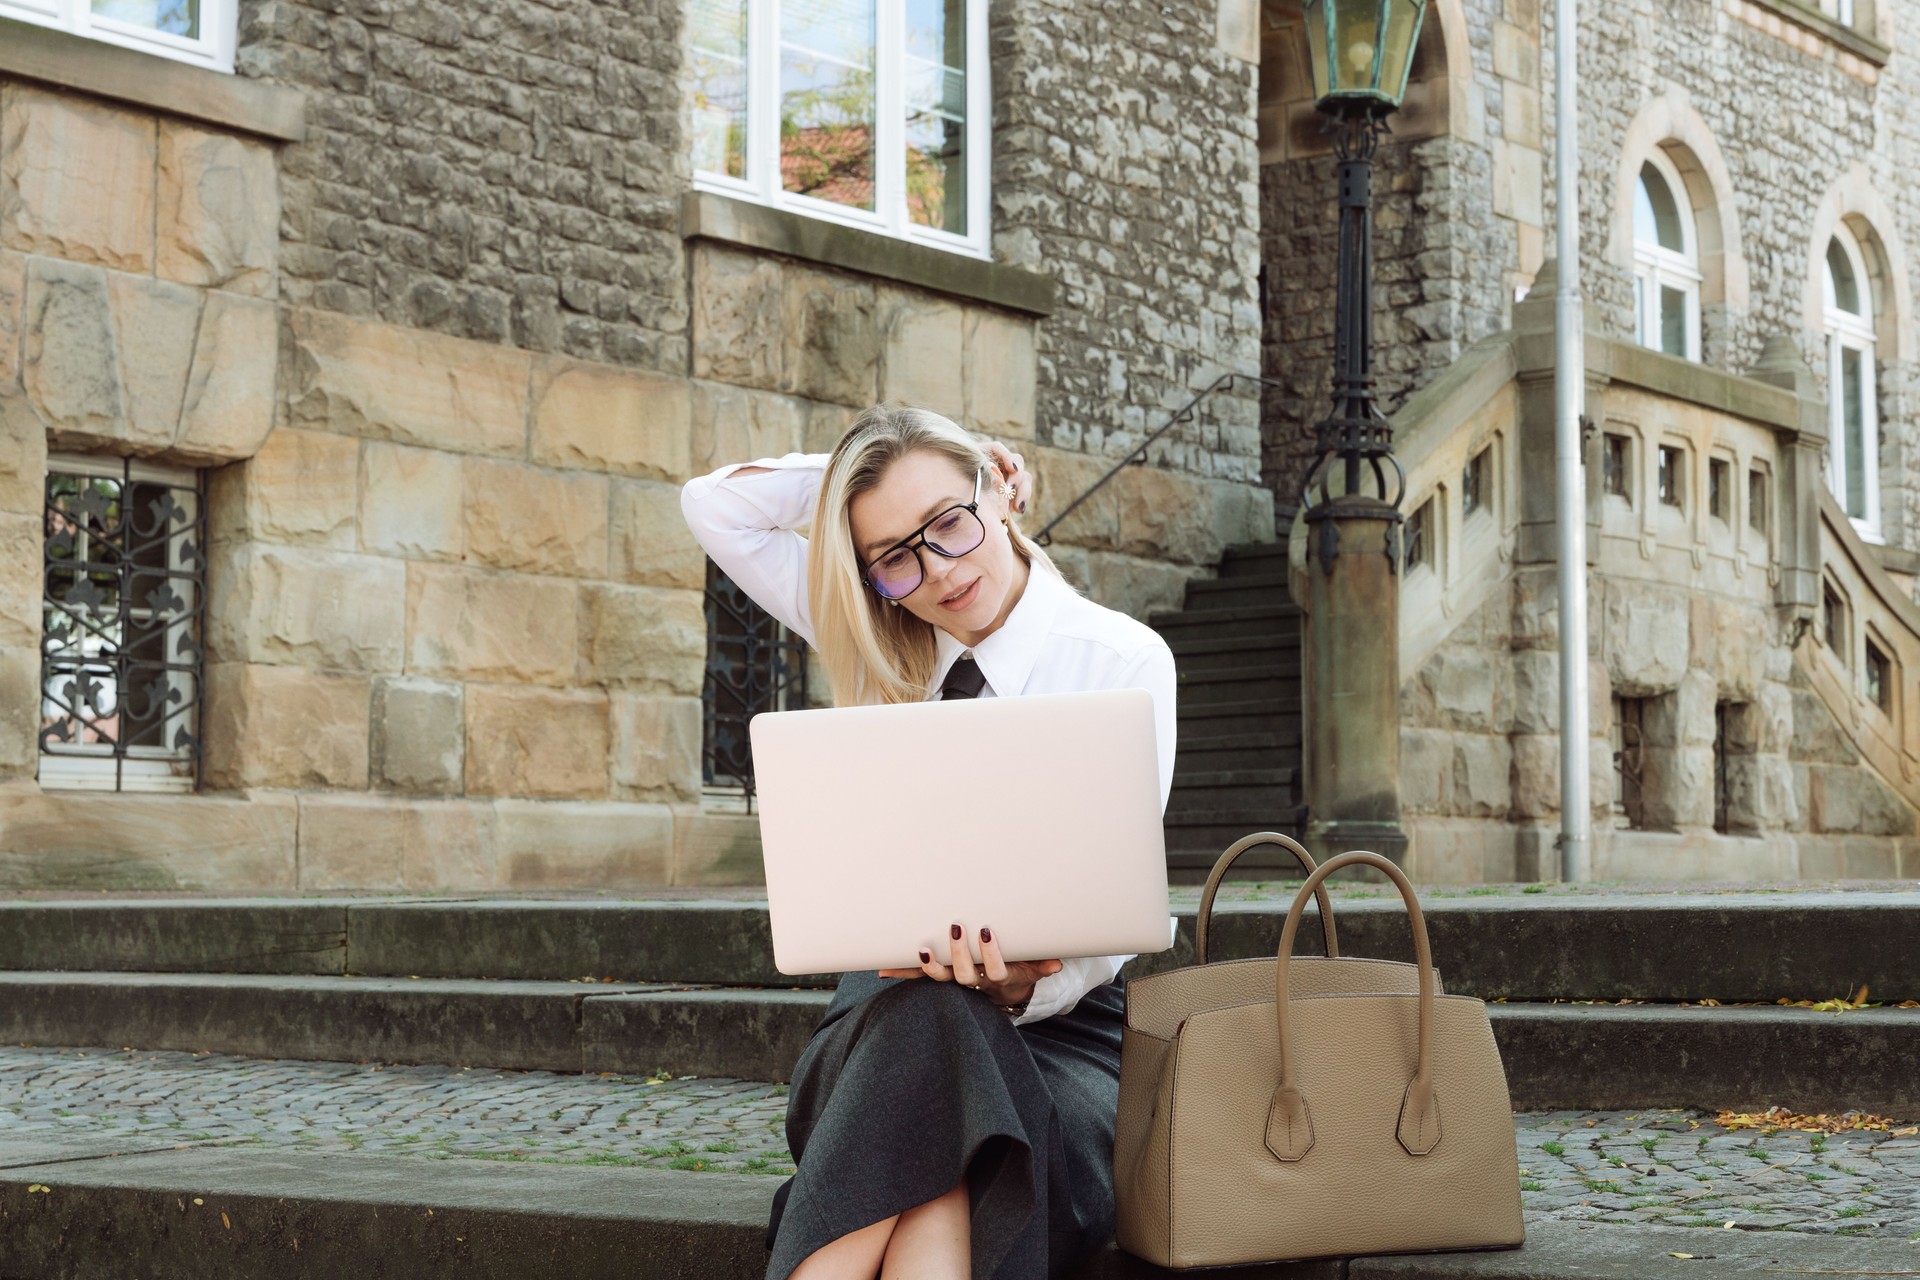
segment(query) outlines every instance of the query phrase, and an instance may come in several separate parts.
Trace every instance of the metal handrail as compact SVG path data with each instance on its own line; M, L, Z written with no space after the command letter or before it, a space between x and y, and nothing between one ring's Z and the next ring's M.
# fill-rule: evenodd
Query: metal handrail
M1277 388L1284 385L1277 380L1250 374L1227 372L1196 394L1170 416L1166 422L1145 437L1127 456L1059 512L1033 538L1042 548L1052 544L1052 530L1125 468L1146 463L1148 447L1173 428L1193 421L1198 407L1210 396L1238 382L1246 382Z

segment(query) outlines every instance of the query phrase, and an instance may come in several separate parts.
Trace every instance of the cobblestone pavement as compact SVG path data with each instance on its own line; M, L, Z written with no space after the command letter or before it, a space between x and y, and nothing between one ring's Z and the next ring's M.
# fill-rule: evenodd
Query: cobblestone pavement
M459 1158L785 1174L793 1168L784 1141L785 1086L725 1079L586 1076L445 1067L258 1060L212 1054L0 1047L0 1154L10 1139L60 1134L375 1153L433 1159ZM1920 1242L1920 1135L1883 1132L1728 1131L1703 1112L1674 1111L1525 1113L1517 1118L1523 1197L1530 1216L1615 1223L1853 1234Z

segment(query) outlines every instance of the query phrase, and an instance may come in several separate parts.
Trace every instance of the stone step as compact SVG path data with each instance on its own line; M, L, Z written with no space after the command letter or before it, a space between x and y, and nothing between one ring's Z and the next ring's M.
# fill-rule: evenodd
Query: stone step
M1197 738L1260 732L1273 733L1294 744L1301 742L1301 728L1298 697L1282 698L1251 698L1239 700L1200 700L1196 689L1194 697L1181 697L1177 706L1177 717L1182 744Z
M1222 576L1285 575L1288 559L1288 546L1284 539L1275 542L1238 544L1226 549L1218 570Z
M1223 769L1201 769L1197 767L1183 770L1176 770L1176 788L1198 792L1253 787L1289 786L1293 781L1293 770L1281 767L1251 767L1239 766Z
M1299 714L1301 673L1296 662L1289 665L1266 663L1193 668L1177 665L1177 688L1180 701L1202 707L1247 700L1275 700L1281 704L1282 713Z
M827 990L653 989L586 996L545 983L409 983L365 979L203 975L0 973L0 1039L21 1043L164 1049L347 1061L437 1062L452 1065L785 1080L832 995ZM1898 1117L1920 1114L1920 1078L1910 1065L1920 1054L1920 1010L1864 1009L1838 1016L1799 1008L1497 1003L1488 1006L1516 1110L1565 1110L1676 1106L1745 1110L1777 1105L1808 1113L1862 1109Z
M1175 657L1177 668L1183 672L1192 672L1230 669L1243 674L1250 670L1271 668L1281 671L1291 671L1297 680L1302 657L1296 636L1252 636L1212 637L1171 642L1169 646Z
M1192 609L1159 613L1150 616L1149 622L1170 644L1180 640L1212 638L1228 638L1289 637L1297 641L1300 630L1300 613L1293 605L1269 605L1244 608Z
M1185 605L1190 609L1270 607L1292 603L1288 590L1287 576L1282 573L1253 573L1192 580L1187 583Z
M549 984L520 992L599 1003L616 993L644 994L660 986L830 986L832 977L789 978L773 969L766 903L762 900L370 899L346 900L190 899L0 902L0 966L28 990L37 975L132 972L143 982L208 974L230 988L246 982L313 979L312 1001L338 989L318 979L347 977L383 994L396 1016L438 1017L433 1010L495 989L462 987L461 979L508 979ZM1920 1000L1920 891L1693 893L1572 892L1560 886L1460 890L1442 886L1422 891L1432 946L1453 990L1489 999L1818 1000L1866 987L1875 1001ZM1410 943L1399 901L1377 885L1342 884L1335 890L1340 927L1351 954L1410 960ZM1216 909L1214 933L1218 959L1272 954L1292 895L1290 885L1233 894ZM1180 937L1172 951L1134 961L1136 972L1192 962L1191 895L1184 895ZM1229 836L1197 855L1207 868L1233 839L1274 826L1270 815L1239 813ZM1268 879L1299 880L1292 857L1269 847L1250 850L1241 863L1269 868Z
M442 1280L519 1280L563 1275L572 1280L753 1280L765 1274L764 1232L778 1178L750 1175L192 1146L155 1150L135 1142L116 1146L70 1139L12 1150L0 1142L0 1218L10 1229L0 1276L190 1276L198 1280L243 1280L288 1274L291 1256L304 1280ZM1378 1257L1264 1265L1216 1273L1234 1280L1629 1280L1676 1275L1675 1257L1711 1258L1712 1278L1770 1280L1780 1274L1896 1275L1911 1271L1913 1247L1903 1241L1777 1232L1752 1233L1534 1220L1522 1250ZM1138 1280L1174 1276L1108 1246L1075 1273L1074 1280Z
M1177 774L1167 808L1168 815L1193 809L1211 810L1225 806L1257 808L1271 812L1286 810L1297 804L1295 775L1292 769L1239 769Z
M1301 750L1297 734L1290 735L1269 731L1248 732L1184 737L1176 761L1176 781L1188 772L1247 766L1278 768L1295 768L1301 763Z

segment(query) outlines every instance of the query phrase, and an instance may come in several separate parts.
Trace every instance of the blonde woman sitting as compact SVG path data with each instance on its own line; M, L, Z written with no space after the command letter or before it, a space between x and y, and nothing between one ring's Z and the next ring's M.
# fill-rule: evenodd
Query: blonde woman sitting
M920 953L919 968L847 974L793 1072L786 1128L798 1169L775 1201L768 1280L888 1277L1023 1280L1060 1276L1111 1238L1114 1212L1111 1172L1123 1007L1117 976L1128 955L1006 962L990 920L954 921L946 950ZM752 600L818 649L837 704L849 705L1141 687L1154 696L1162 808L1171 785L1175 744L1175 669L1168 646L1144 624L1082 598L1016 523L1033 490L1021 457L927 411L885 405L863 413L829 456L795 454L722 468L685 486L682 511L705 551ZM928 762L924 821L967 826L982 843L1002 838L996 796L1046 780L1006 776L986 760ZM968 940L977 939L984 963L972 961Z

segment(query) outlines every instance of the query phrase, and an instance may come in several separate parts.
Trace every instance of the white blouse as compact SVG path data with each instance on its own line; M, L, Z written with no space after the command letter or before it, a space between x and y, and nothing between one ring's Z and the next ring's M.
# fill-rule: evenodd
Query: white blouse
M1176 742L1174 657L1162 637L1144 624L1084 598L1064 580L1042 568L1034 568L1022 596L999 629L970 650L987 682L979 696L1010 696L1134 687L1147 689L1153 697L1163 813L1172 783ZM683 486L682 511L697 541L736 585L788 629L815 643L807 590L807 541L796 531L811 525L828 455L795 454L722 468ZM1070 1011L1086 993L1113 979L1130 956L1064 958L1062 971L1039 979L1022 1024ZM935 698L951 665L969 649L944 630L936 630L938 659L927 697ZM733 471L748 465L770 470L733 479Z

